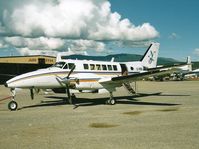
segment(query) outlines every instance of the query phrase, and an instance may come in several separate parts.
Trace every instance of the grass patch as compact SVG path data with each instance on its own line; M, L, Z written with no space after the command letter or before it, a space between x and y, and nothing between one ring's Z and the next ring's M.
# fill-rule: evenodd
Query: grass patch
M122 114L131 115L138 115L142 113L141 111L131 111L129 112L125 112Z
M156 110L157 111L164 112L168 112L177 111L180 109L176 108L166 108L168 109L164 109Z
M115 124L99 123L92 123L88 126L94 128L110 128L120 126Z

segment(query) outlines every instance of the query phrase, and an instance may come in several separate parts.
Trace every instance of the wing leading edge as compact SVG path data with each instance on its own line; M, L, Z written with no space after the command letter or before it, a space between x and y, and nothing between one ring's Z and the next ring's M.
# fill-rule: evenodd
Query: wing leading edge
M182 64L178 65L168 66L163 67L159 67L151 69L148 69L148 71L142 73L138 73L125 76L120 76L111 78L107 78L99 80L99 83L106 89L110 92L115 91L116 89L116 87L121 87L123 83L129 83L134 82L140 80L142 80L148 77L155 76L159 76L164 75L169 73L173 73L177 71L179 66L183 66L186 64Z

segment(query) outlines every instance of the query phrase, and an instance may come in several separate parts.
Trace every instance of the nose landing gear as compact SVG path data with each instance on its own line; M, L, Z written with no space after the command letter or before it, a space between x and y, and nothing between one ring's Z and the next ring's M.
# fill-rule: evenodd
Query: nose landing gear
M15 102L15 97L16 93L15 89L11 89L12 97L12 101L9 102L8 105L9 110L13 111L17 110L18 105L16 101Z
M9 110L14 111L16 111L18 106L17 102L16 102L13 100L9 102L8 106Z

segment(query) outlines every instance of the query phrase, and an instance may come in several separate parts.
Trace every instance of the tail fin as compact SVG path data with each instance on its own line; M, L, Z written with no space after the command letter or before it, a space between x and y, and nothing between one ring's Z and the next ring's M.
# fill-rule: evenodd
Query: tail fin
M157 65L158 55L159 49L159 45L161 44L157 43L152 43L149 47L140 61L141 61L144 67L151 68L155 68Z
M188 70L191 71L192 71L192 67L191 58L192 57L188 56L187 59Z

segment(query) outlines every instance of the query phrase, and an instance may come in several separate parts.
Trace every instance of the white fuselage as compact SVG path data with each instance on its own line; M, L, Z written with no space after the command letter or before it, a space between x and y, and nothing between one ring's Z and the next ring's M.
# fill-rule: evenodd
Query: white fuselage
M102 89L103 87L98 81L101 79L110 78L118 76L136 73L142 73L144 68L141 61L133 62L128 62L124 63L114 62L99 61L77 60L61 60L61 61L57 63L51 67L45 69L41 69L31 72L20 75L15 77L11 79L6 82L6 86L10 88L42 88L46 89L53 88L58 88L65 87L65 84L60 82L57 77L64 78L67 76L71 69L72 65L76 66L73 72L71 73L70 78L78 78L78 84L76 81L74 90L75 89L80 90L89 90Z

